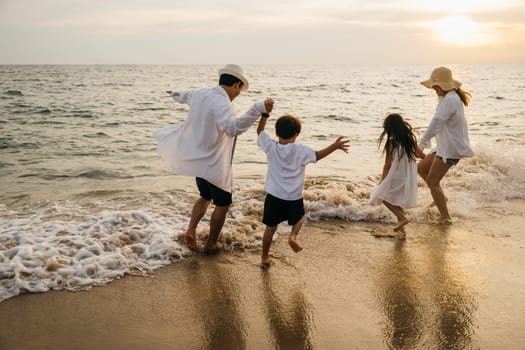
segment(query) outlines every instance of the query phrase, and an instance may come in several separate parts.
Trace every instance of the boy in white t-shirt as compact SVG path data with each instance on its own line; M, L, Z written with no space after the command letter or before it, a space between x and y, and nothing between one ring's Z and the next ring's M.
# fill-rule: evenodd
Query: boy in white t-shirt
M314 163L338 149L348 153L349 141L341 137L324 149L316 151L309 147L295 142L301 130L301 121L293 115L285 115L278 118L275 125L278 141L272 139L264 130L269 115L263 112L257 130L258 135L257 143L267 155L268 165L265 186L266 195L264 207L263 222L266 226L263 241L261 267L266 268L270 266L270 262L268 254L273 237L279 223L285 220L292 226L289 243L294 252L298 252L302 250L296 239L304 220L304 210L303 195L305 171L305 166L310 163Z

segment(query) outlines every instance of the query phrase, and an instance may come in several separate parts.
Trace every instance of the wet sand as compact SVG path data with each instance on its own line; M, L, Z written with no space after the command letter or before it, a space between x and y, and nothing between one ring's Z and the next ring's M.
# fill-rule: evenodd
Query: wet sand
M129 276L85 292L52 292L20 295L0 303L0 349L272 349L523 349L525 342L525 201L514 202L515 214L502 216L488 213L477 219L459 220L449 227L411 223L406 227L408 234L405 242L389 238L375 238L372 233L388 232L392 226L375 223L333 221L310 222L305 225L298 239L305 249L296 255L287 245L287 235L272 244L272 267L266 271L259 268L260 250L226 253L213 256L194 256L158 270L146 277ZM284 226L278 231L289 232Z

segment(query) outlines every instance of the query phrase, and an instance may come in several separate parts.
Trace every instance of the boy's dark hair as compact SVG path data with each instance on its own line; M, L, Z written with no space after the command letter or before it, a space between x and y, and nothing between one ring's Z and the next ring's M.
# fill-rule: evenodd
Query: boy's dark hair
M279 117L275 125L276 131L276 135L284 139L288 139L294 136L299 134L301 130L301 124L300 119L292 115L284 115Z
M231 86L238 82L242 83L241 84L241 89L243 85L244 85L242 81L239 79L229 74L221 74L219 80L219 85Z

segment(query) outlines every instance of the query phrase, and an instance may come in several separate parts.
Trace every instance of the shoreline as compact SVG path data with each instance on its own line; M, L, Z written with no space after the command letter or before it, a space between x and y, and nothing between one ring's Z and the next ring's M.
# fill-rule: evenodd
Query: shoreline
M40 294L24 294L0 302L0 342L2 349L87 349L100 348L123 349L194 348L217 349L317 348L344 349L494 348L519 349L525 342L525 270L524 200L513 202L514 214L503 216L488 213L447 226L410 223L406 228L408 237L405 242L389 238L377 238L371 235L391 230L392 225L334 220L307 223L298 237L304 251L296 254L289 248L286 235L275 240L269 252L273 265L267 270L259 269L260 249L219 253L215 256L195 255L157 270L145 277L131 276L82 292L52 291Z

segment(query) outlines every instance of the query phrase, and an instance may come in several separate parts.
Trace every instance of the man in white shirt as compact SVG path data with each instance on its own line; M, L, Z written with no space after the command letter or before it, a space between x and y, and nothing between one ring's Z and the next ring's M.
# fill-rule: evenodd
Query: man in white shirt
M255 103L244 115L236 118L232 102L242 91L246 91L249 85L242 68L238 65L229 64L219 70L219 85L215 87L186 91L167 91L175 101L189 105L188 115L184 123L160 130L154 134L158 142L157 148L161 156L178 174L195 176L200 197L194 204L191 217L185 237L187 248L197 252L196 229L212 200L215 205L210 221L210 229L208 239L204 249L205 253L216 251L216 244L225 220L228 209L232 202L232 162L236 136L246 131L261 114L272 112L273 100L269 99Z

